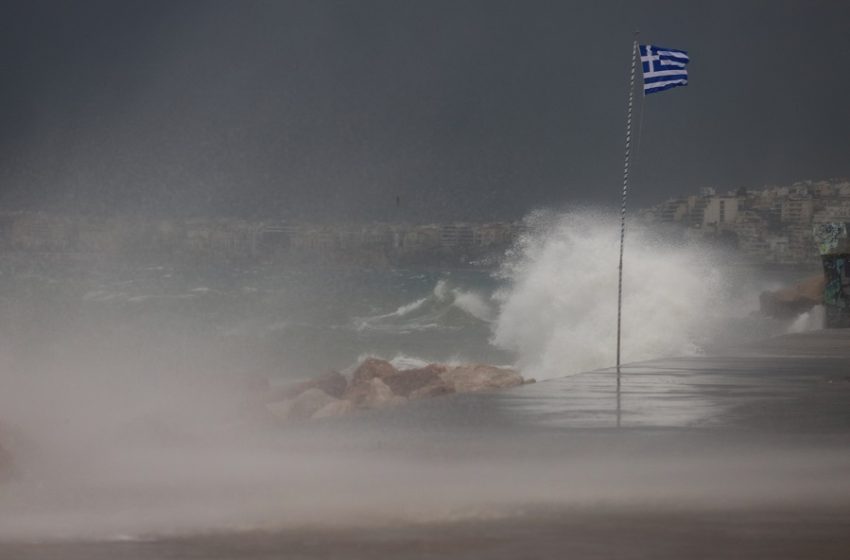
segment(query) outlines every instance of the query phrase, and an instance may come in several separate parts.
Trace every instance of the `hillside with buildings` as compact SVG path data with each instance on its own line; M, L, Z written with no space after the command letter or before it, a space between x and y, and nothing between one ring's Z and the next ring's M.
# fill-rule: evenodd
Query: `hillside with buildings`
M100 256L145 259L215 260L269 262L315 262L360 265L491 265L511 246L526 226L519 222L407 224L380 223L327 225L223 218L156 219L137 216L105 216L65 215L40 212L0 212L0 246L6 253L61 254L84 258ZM733 191L722 194L708 187L696 195L672 199L639 212L641 220L666 229L669 235L716 243L736 250L743 264L808 265L820 261L811 232L814 224L837 221L850 221L850 180L831 180Z
M131 216L98 217L86 216L67 216L38 212L0 213L0 244L6 252L48 255L60 254L80 257L99 256L140 259L169 259L208 261L306 262L360 265L462 265L491 263L511 245L524 226L514 222L428 224L419 225L382 223L339 225L327 225L249 220L230 218L154 219Z
M846 179L798 182L788 186L769 186L759 189L740 189L722 194L711 188L705 188L697 195L672 199L640 212L642 219L648 222L667 226L686 237L714 241L736 248L743 262L755 264L772 264L801 265L818 263L819 259L812 233L813 226L821 223L850 221L850 182Z

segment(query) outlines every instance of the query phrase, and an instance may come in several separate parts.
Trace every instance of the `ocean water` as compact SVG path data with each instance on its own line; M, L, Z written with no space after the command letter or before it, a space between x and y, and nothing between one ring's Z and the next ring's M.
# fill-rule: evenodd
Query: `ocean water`
M345 371L365 355L377 355L404 365L430 361L491 363L516 366L538 379L555 377L613 365L616 317L618 232L610 217L586 212L557 216L532 216L530 232L495 268L446 270L215 264L205 265L121 262L7 255L0 262L0 310L6 319L0 327L5 359L34 366L64 354L66 366L95 357L122 357L111 368L206 369L210 374L264 376L274 380L301 378L333 369ZM711 345L813 327L811 319L802 316L793 325L758 316L758 292L804 277L805 272L767 273L728 264L729 257L704 247L671 243L642 228L632 226L627 241L624 302L623 347L624 362L696 353Z
M52 353L124 353L131 368L134 357L151 351L164 367L205 367L218 374L263 375L273 379L298 378L350 367L363 355L379 355L389 359L505 363L510 360L508 353L488 343L491 323L497 307L491 296L499 283L488 270L378 270L336 267L229 266L187 267L176 265L132 265L107 262L71 264L60 259L46 263L7 261L1 277L5 318L2 336L15 359L40 360Z
M130 262L6 254L0 259L0 439L12 441L24 475L2 489L3 536L97 538L395 519L449 521L495 515L488 505L498 501L500 515L520 504L548 503L551 484L560 484L561 463L571 457L570 442L561 437L559 454L544 461L550 437L532 428L518 439L500 431L512 409L491 406L485 415L475 399L449 401L426 414L447 418L426 434L401 410L377 427L362 419L329 423L313 431L270 426L242 399L246 387L266 378L271 384L312 376L333 369L347 372L365 355L391 358L401 368L429 362L483 362L518 367L525 376L543 380L614 365L618 231L615 218L585 212L529 217L529 233L491 270L368 268ZM624 361L699 354L711 347L816 327L816 314L782 322L757 315L759 291L805 276L808 270L777 274L735 265L730 257L703 246L672 243L636 225L629 229L624 292ZM539 383L522 408L557 405ZM504 445L528 441L528 449Z

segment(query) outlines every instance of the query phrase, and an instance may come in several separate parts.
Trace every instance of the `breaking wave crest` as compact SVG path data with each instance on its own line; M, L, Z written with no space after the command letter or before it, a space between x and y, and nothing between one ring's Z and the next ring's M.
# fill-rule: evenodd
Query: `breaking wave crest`
M517 354L519 366L526 374L541 378L551 378L615 365L619 226L617 216L588 212L572 212L562 216L536 215L529 218L530 233L521 239L503 267L502 274L508 285L495 296L501 304L499 314L493 325L492 343ZM625 362L698 352L723 317L731 313L726 283L719 271L717 255L705 248L690 244L686 246L665 241L640 225L630 223L626 243L624 271L623 332L622 353Z
M445 280L439 280L429 295L400 306L394 311L389 313L357 318L355 322L357 330L378 330L411 331L438 329L456 329L474 323L489 323L494 318L494 310L486 297L476 292L453 287Z
M397 309L390 313L369 318L365 320L374 322L397 317L404 317L414 312L419 309L428 302L429 298L425 297L401 306Z

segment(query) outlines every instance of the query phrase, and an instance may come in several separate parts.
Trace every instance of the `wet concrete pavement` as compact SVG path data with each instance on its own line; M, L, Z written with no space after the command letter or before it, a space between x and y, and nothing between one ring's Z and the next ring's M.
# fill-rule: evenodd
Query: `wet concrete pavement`
M492 484L513 484L513 492L503 494L495 514L353 527L309 525L261 531L230 531L175 538L151 538L129 542L0 542L0 559L125 559L408 558L846 558L850 549L850 331L822 331L781 337L742 348L718 349L708 355L651 361L622 368L619 429L615 372L604 370L529 385L499 393L464 395L414 403L404 408L363 415L348 423L328 422L295 430L308 437L342 433L350 447L372 450L377 457L401 456L427 467L505 465L506 475L493 475ZM511 480L511 466L522 465Z

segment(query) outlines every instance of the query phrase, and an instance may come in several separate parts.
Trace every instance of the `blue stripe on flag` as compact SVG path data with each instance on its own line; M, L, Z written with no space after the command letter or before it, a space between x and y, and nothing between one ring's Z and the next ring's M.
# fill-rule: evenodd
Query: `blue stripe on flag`
M648 87L646 85L644 89L645 94L657 93L663 91L677 87L687 85L687 80L680 80L678 81L659 86L653 85Z
M644 84L650 83L668 81L678 79L687 79L688 75L687 72L682 72L678 73L666 75L655 76L644 78Z

